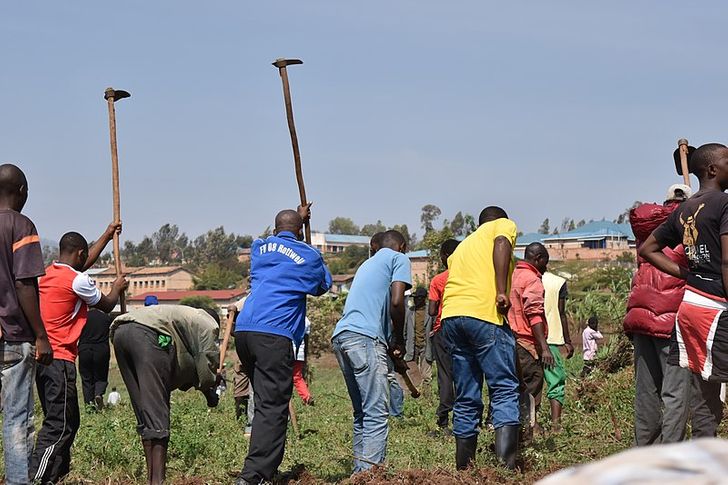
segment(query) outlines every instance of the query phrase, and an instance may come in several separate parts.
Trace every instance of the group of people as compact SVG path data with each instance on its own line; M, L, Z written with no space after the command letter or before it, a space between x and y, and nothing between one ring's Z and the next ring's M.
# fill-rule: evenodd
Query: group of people
M558 430L565 397L564 359L574 354L565 307L568 294L566 279L548 272L549 253L541 243L527 245L522 261L513 262L517 227L502 208L489 205L479 215L479 227L462 241L446 240L440 250L445 271L434 277L428 290L416 290L408 312L406 293L412 286L406 239L394 229L373 236L370 258L359 266L331 341L352 404L354 473L385 462L395 373L410 368L401 361L413 361L425 382L435 361L440 402L435 416L438 427L449 432L451 414L458 470L473 465L484 415L483 382L487 383L489 402L486 419L495 430L495 455L507 468L515 468L519 442L541 428L536 420L545 383L553 430ZM0 165L0 277L5 279L1 330L3 433L6 483L55 483L69 472L71 449L79 424L75 363L84 331L103 335L89 340L89 346L103 346L106 327L135 413L146 460L148 483L162 483L165 477L171 390L197 388L212 407L218 404L219 318L215 312L179 306L152 306L136 309L95 330L88 324L90 307L109 313L129 284L122 275L115 280L109 293L104 295L84 271L92 266L110 240L121 231L121 224L111 224L92 246L82 235L69 231L60 239L58 260L45 268L35 225L21 213L28 196L28 181L18 166ZM692 196L689 187L672 187L666 204L637 207L630 216L638 238L640 260L628 306L624 329L633 339L635 351L635 441L637 445L683 440L691 417L693 436L714 436L721 419L720 384L728 380L728 264L723 264L728 242L728 150L718 143L700 146L689 158L689 169L700 180L700 190ZM306 332L306 297L321 296L331 288L332 277L320 253L303 241L302 228L310 216L310 204L276 214L274 235L254 241L251 249L250 292L235 319L234 337L240 372L253 390L254 418L249 450L236 484L256 484L271 480L283 459L290 401L294 384L300 385L301 366L296 359ZM585 374L590 371L599 335L597 318L591 318L584 332ZM95 347L82 360L80 367L108 372L107 348ZM105 375L84 382L84 402L96 402L105 391ZM36 384L45 419L35 441L33 422L34 388ZM236 402L239 414L248 403L242 392ZM301 386L302 398L312 404L308 390Z

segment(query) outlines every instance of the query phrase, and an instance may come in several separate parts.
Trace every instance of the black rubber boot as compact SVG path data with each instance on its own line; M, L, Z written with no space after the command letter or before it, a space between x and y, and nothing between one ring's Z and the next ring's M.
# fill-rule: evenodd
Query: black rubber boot
M472 466L475 460L475 456L477 447L477 435L469 438L456 438L456 468L459 470L464 470Z
M516 465L516 460L518 445L520 425L510 425L496 428L495 433L495 452L498 459L509 469L515 469Z

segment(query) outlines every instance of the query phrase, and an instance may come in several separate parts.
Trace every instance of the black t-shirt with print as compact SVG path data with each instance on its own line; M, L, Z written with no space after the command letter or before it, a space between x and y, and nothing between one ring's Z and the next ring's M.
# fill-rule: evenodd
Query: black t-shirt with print
M688 261L689 272L687 284L698 290L720 297L727 298L723 287L721 270L722 258L721 235L728 234L728 194L715 190L698 193L680 205L653 233L658 242L672 248L683 243Z

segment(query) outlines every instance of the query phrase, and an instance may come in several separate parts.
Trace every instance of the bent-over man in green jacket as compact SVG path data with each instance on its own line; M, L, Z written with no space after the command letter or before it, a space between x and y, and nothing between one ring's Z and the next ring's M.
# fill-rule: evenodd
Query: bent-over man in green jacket
M160 305L136 309L115 319L110 328L110 336L123 380L127 388L137 421L137 428L142 440L147 466L148 484L161 484L165 479L167 449L170 433L170 395L173 390L179 389L184 391L194 387L205 395L209 407L218 405L218 395L214 392L220 377L215 373L219 362L219 349L216 342L219 330L219 318L215 313L180 305Z

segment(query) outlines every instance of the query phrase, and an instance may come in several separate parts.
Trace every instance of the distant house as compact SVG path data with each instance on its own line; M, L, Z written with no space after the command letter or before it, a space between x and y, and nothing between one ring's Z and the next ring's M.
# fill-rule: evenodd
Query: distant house
M524 257L525 248L530 244L534 242L543 242L543 238L547 237L550 235L539 233L528 233L517 237L516 243L514 249L514 253L515 257L519 259L523 259Z
M160 266L156 267L122 267L129 281L128 295L133 296L143 293L155 291L179 291L190 290L194 285L192 272L180 266ZM95 281L102 292L107 293L116 277L114 266L101 269L91 268L87 272Z
M311 235L312 245L323 254L333 254L343 252L347 247L356 246L368 248L371 237L367 236L331 234L314 232Z
M345 293L349 291L354 278L354 274L337 274L332 276L333 283L330 292L333 294L338 294Z
M428 271L429 259L428 250L419 250L417 251L413 251L406 254L410 260L411 264L411 274L413 287L422 286L427 286L430 280Z
M128 299L129 308L142 307L146 297L152 295L156 296L160 305L172 305L179 304L182 299L190 297L210 297L220 309L224 318L227 314L227 306L235 303L244 296L246 290L240 289L233 289L231 290L200 290L178 291L150 291L136 295Z
M636 246L636 240L629 224L619 224L608 221L595 221L570 231L561 234L541 235L541 241L548 250L552 258L558 260L613 260L627 253L632 254ZM517 247L523 244L519 241Z

